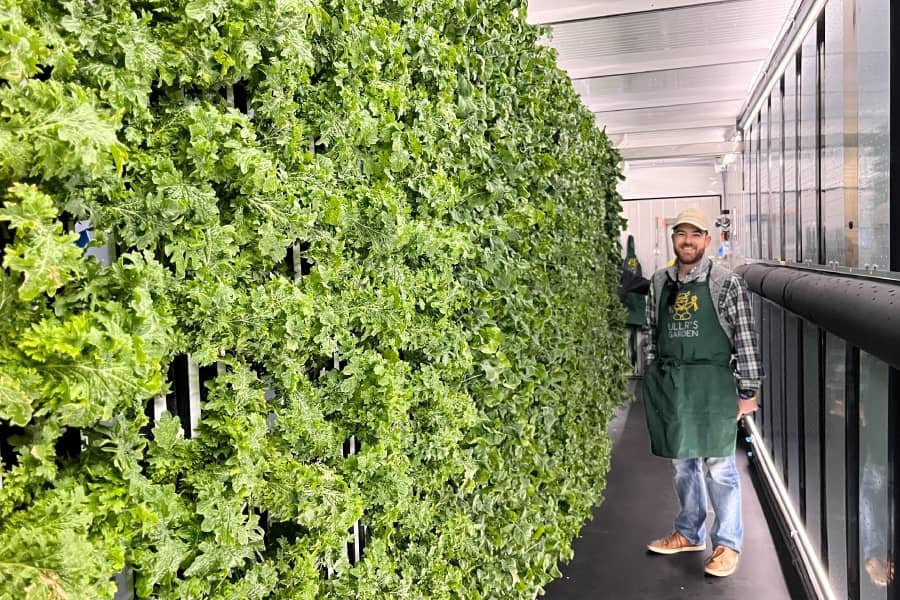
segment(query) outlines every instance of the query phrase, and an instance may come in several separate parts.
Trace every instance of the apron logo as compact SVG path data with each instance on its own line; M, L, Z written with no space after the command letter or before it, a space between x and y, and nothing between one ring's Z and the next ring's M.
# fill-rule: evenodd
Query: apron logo
M674 321L686 321L692 319L691 310L695 313L699 311L698 298L696 295L692 295L690 291L685 291L678 294L673 307L669 307L669 312L673 314Z
M632 258L627 261L627 264L630 270L634 271L638 268L637 267L638 262L636 258Z

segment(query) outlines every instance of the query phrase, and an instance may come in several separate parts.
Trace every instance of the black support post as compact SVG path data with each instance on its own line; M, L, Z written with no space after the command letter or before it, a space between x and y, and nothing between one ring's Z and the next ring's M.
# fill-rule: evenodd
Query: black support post
M826 332L818 326L818 371L819 435L819 470L820 474L819 503L820 524L821 556L822 564L829 569L827 502L826 496L828 473L827 467L828 461L828 452L826 435L827 429L827 417L828 413L826 383Z
M799 453L798 457L799 505L798 509L805 524L807 519L806 493L807 489L806 474L806 457L805 396L803 371L804 359L804 323L802 319L797 318L795 331L797 346L796 358L793 364L793 372L797 374L797 400L796 404L798 413L798 439Z
M859 491L860 479L859 475L860 457L860 349L847 344L846 350L845 379L845 500L847 531L846 543L847 549L847 579L849 600L860 600L860 496Z
M761 150L762 139L761 128L761 111L757 114L756 131L757 135L756 152L756 187L755 191L756 207L756 222L757 226L756 233L757 238L756 243L757 252L755 258L763 258L762 243L762 223L761 200L761 159L762 155Z
M787 325L786 312L782 308L778 307L779 336L778 341L781 348L780 355L781 363L774 368L780 369L779 388L782 428L782 453L783 475L785 485L789 487L791 474L790 466L789 410L788 406L787 383L788 372L785 367L787 363ZM784 232L782 219L782 242ZM782 218L784 213L782 204Z
M888 418L888 477L890 526L888 533L888 563L895 566L900 555L900 535L897 535L897 527L900 523L900 443L898 439L900 420L900 370L891 367L889 377ZM896 165L898 158L898 135L896 126L893 122L890 131L890 214L889 218L890 238L890 269L895 272L900 271L900 172ZM895 27L895 2L890 2L890 105L895 107L900 99L896 82L900 76L897 52L898 42L897 31ZM894 576L888 583L887 598L891 600L900 600L900 588Z
M900 171L895 167L898 159L898 144L900 140L895 122L891 124L890 133L889 167L890 171L890 213L889 218L890 240L890 270L894 272L900 272ZM900 75L898 74L897 35L895 28L895 2L890 2L890 105L895 107L900 100L895 82ZM890 121L895 121L892 113Z
M779 141L780 147L779 157L780 155L779 176L780 181L779 202L780 206L779 213L779 239L778 258L782 260L787 260L785 236L786 232L785 226L786 216L786 200L784 167L786 159L785 156L785 140L786 136L785 127L785 78L782 74L778 88L780 96L780 137Z
M189 359L187 354L182 354L175 357L169 368L168 376L172 387L170 392L166 397L167 410L171 414L178 416L186 439L191 437L190 402L190 384Z
M897 527L900 522L900 488L900 443L900 428L900 403L900 371L892 367L889 374L888 419L888 478L890 527L888 529L888 563L895 566L900 555L900 537L897 533ZM895 577L889 581L887 599L892 600L900 600L900 588Z
M824 120L824 106L825 48L825 15L823 11L819 18L817 25L817 53L816 64L817 68L816 101L817 108L816 123L816 156L815 160L816 170L816 206L817 250L818 264L825 264L825 238L823 224L822 160Z
M802 263L804 258L803 222L803 208L802 199L803 193L801 171L802 151L804 147L801 133L802 129L802 120L804 116L801 98L804 90L802 74L803 45L801 44L796 56L796 71L797 75L796 86L797 91L796 96L796 168L797 185L796 210L796 234L797 238L796 249L796 262Z

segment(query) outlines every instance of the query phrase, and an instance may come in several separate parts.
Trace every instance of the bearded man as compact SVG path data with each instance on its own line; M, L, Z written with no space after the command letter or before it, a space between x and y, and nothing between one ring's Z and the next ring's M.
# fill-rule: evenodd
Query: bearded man
M716 517L709 533L714 550L705 563L705 572L714 576L727 577L736 571L743 542L740 478L734 458L738 419L758 409L756 394L763 376L747 285L741 277L704 255L711 242L707 215L694 207L680 212L673 225L672 240L676 263L653 274L648 298L645 331L647 366L642 387L652 453L673 460L674 482L680 506L671 534L646 545L651 552L667 555L690 551L706 551L707 502L711 503Z

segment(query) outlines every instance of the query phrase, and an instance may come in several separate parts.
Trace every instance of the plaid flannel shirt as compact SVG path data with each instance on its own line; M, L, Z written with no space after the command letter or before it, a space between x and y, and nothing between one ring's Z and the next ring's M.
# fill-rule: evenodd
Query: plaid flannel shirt
M716 310L720 320L731 329L725 333L732 340L733 354L733 365L738 388L754 392L759 390L764 373L755 330L749 291L743 278L731 271L723 281ZM656 353L656 345L655 334L658 311L655 286L651 284L647 305L645 321L645 350L647 362L652 361ZM705 257L687 276L682 283L701 282L706 281L709 265L709 258ZM677 280L677 265L666 268L667 276L673 280Z

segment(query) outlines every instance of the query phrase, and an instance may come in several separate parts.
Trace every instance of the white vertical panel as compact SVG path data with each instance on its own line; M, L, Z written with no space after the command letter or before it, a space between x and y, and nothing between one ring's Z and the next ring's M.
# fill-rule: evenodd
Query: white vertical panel
M195 435L196 429L199 422L201 409L201 398L200 387L199 366L190 354L187 356L188 368L189 400L189 416L190 436L192 439Z
M167 406L166 399L165 395L161 394L153 398L153 413L154 423L159 422L163 414L163 413L167 411Z
M292 245L293 271L294 280L300 280L302 277L302 246L299 242Z

